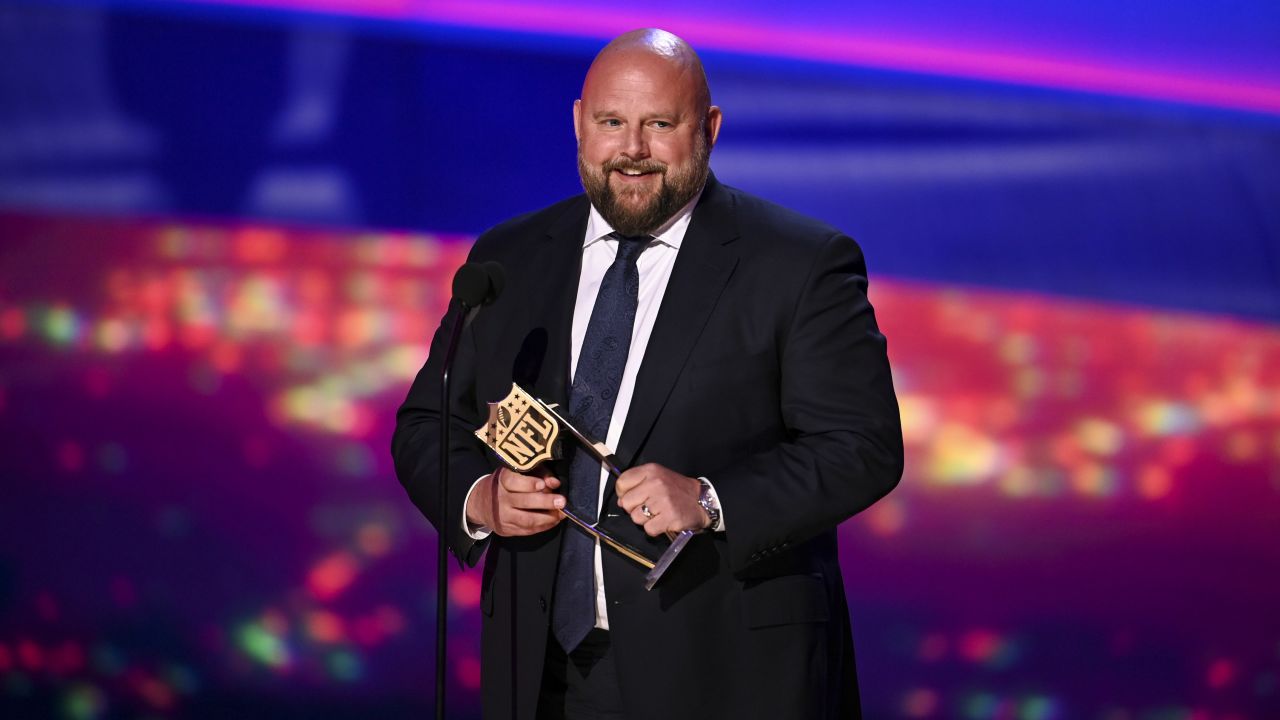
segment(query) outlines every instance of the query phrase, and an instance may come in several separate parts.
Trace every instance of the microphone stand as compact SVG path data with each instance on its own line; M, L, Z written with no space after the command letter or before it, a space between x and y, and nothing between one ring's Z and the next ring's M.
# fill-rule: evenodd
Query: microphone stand
M451 410L451 372L462 330L479 310L479 306L470 308L464 300L457 300L460 310L451 329L441 376L440 470L439 499L441 526L438 530L437 557L436 667L436 720L445 720L445 692L447 648L448 556L446 535L449 518L448 498Z

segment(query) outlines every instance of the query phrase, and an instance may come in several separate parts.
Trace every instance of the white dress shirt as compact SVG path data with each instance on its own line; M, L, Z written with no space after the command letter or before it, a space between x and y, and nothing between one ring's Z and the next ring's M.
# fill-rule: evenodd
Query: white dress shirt
M622 376L605 443L610 449L617 449L635 389L635 384L676 258L692 217L693 210L700 197L700 193L657 231L637 259L639 278L638 302L627 360ZM576 372L579 355L603 277L616 258L619 241L611 237L613 228L592 205L583 244L582 259L571 333L571 368ZM596 596L596 627L607 630L609 626L606 605L600 543L595 542L594 573ZM478 540L488 536L490 529L468 524L464 513L463 524L469 535ZM602 466L597 506L601 505L608 476ZM714 531L724 531L723 513ZM463 502L465 508L471 491Z

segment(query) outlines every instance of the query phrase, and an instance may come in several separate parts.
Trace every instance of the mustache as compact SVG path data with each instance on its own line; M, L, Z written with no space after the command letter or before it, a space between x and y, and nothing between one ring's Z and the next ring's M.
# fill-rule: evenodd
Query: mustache
M644 160L638 161L621 158L606 162L602 165L602 169L606 174L615 171L632 171L644 173L659 173L666 174L668 167L665 163L649 160Z

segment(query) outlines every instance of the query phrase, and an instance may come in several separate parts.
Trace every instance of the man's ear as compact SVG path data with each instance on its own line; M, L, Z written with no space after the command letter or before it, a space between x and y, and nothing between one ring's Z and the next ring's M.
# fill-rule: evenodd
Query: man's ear
M581 99L576 99L573 104L573 121L575 138L579 141L581 141L581 120L580 116L581 110Z
M714 105L709 107L707 113L705 129L706 128L708 147L714 147L719 133L722 120L722 114L719 107Z

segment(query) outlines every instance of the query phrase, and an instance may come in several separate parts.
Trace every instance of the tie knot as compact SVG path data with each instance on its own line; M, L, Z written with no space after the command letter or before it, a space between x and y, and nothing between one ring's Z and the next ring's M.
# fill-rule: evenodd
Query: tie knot
M651 235L642 235L630 236L615 232L611 236L618 240L618 253L619 257L629 260L634 260L653 238Z

